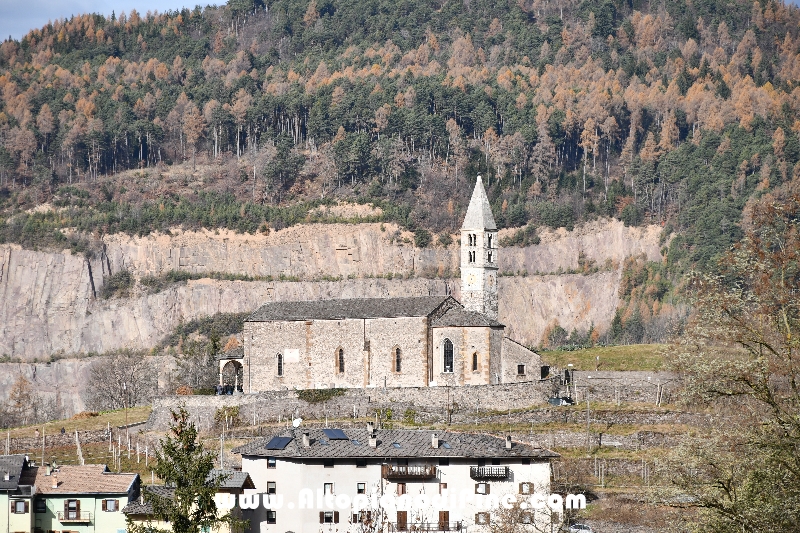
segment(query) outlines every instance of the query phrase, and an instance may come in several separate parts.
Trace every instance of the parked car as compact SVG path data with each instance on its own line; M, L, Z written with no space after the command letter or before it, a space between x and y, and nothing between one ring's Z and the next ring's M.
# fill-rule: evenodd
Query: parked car
M591 527L585 524L574 524L569 527L568 532L571 533L594 533Z
M573 405L575 404L574 400L570 397L553 397L548 399L548 403L555 406L560 406Z

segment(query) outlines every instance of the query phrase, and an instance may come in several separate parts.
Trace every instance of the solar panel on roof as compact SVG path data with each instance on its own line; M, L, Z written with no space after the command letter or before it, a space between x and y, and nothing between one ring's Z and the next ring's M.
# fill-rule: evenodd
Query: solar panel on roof
M340 429L332 428L334 429L323 429L324 434L331 440L349 440L345 433Z
M292 437L279 437L275 436L266 444L266 449L271 450L282 450L293 440Z

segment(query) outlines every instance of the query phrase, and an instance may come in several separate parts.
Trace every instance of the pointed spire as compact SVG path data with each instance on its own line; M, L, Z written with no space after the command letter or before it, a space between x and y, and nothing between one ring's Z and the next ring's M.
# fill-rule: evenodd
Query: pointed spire
M478 175L476 183L467 211L464 221L461 230L496 230L497 228L491 209L480 175Z

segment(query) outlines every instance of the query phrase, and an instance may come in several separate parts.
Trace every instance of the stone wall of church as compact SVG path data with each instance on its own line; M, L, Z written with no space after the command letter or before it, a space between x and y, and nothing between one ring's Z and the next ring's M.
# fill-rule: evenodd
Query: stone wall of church
M247 322L244 327L245 351L244 390L250 392L287 389L305 389L334 387L355 388L374 386L393 386L418 387L427 385L428 351L426 339L427 319L423 317L403 317L399 318L259 322ZM395 371L395 349L400 349L401 367L399 372ZM278 375L277 354L283 355L283 376ZM339 350L343 350L344 372L339 371Z
M472 385L490 384L493 371L494 362L500 359L500 343L502 336L502 329L486 327L438 327L432 329L433 365L433 379L439 386ZM454 359L452 372L445 372L445 342L447 338L453 343ZM477 370L473 371L473 356L477 354Z
M500 372L502 383L510 383L530 381L541 378L541 367L542 363L541 358L538 354L528 349L522 345L507 337L503 337L502 342L502 368ZM518 365L524 365L524 369L520 369ZM522 374L519 370L523 370Z

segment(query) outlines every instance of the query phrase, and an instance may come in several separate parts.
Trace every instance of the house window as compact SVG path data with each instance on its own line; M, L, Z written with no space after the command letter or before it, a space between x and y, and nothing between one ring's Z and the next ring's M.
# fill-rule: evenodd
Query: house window
M517 375L525 375L525 365L523 364L518 364L517 367Z
M442 466L449 466L450 462L449 463L449 458L440 458L439 461L439 465Z
M367 460L365 459L356 459L356 467L359 468L366 468L367 464Z
M444 373L453 373L453 366L454 354L453 343L449 339L445 339L443 346L443 363L444 361L443 370Z
M324 458L323 463L324 468L334 468L334 460L332 459L325 459Z
M530 465L531 463L531 462L530 458L524 458L521 460L521 464L524 465Z
M276 468L276 457L268 457L267 460L267 468Z
M345 365L344 352L342 348L339 348L337 352L337 363L338 373L344 373L345 371Z
M272 481L268 481L270 482L267 482L267 494L276 494L276 482Z
M27 501L21 500L12 501L12 514L24 514L28 513L29 506Z
M269 524L276 524L276 511L268 510L267 509L266 518L266 522Z
M491 464L495 466L499 466L500 464L500 459L496 459L496 458L491 460Z
M441 495L445 493L443 492L447 490L447 483L439 483L439 494Z
M321 511L319 515L320 523L339 523L339 511Z
M532 494L533 492L533 484L529 482L524 482L519 484L519 493L525 495Z
M332 483L324 483L324 494L334 494L334 484Z
M485 459L479 459L477 462L477 466L482 467L483 465L484 467L486 463Z
M474 371L478 371L478 355L476 351L474 354L473 352L472 366L472 370Z
M357 494L365 494L366 492L366 483L357 483Z
M276 354L277 372L277 376L281 377L284 375L283 360L283 356L281 353Z
M400 496L404 495L408 492L407 491L406 483L397 483L397 495Z
M487 495L490 494L490 487L489 483L485 482L480 482L482 483L476 483L475 486L475 494Z
M475 524L478 525L488 525L490 522L490 514L487 512L479 512L481 513L476 513L475 518Z
M80 514L79 511L79 504L78 500L65 500L65 512L66 518L73 520L78 519Z
M47 511L46 501L43 499L39 499L35 501L35 513L46 513Z
M112 499L102 500L102 511L107 512L115 512L119 511L119 501Z
M394 371L399 373L400 371L401 373L401 351L399 347L394 349Z

